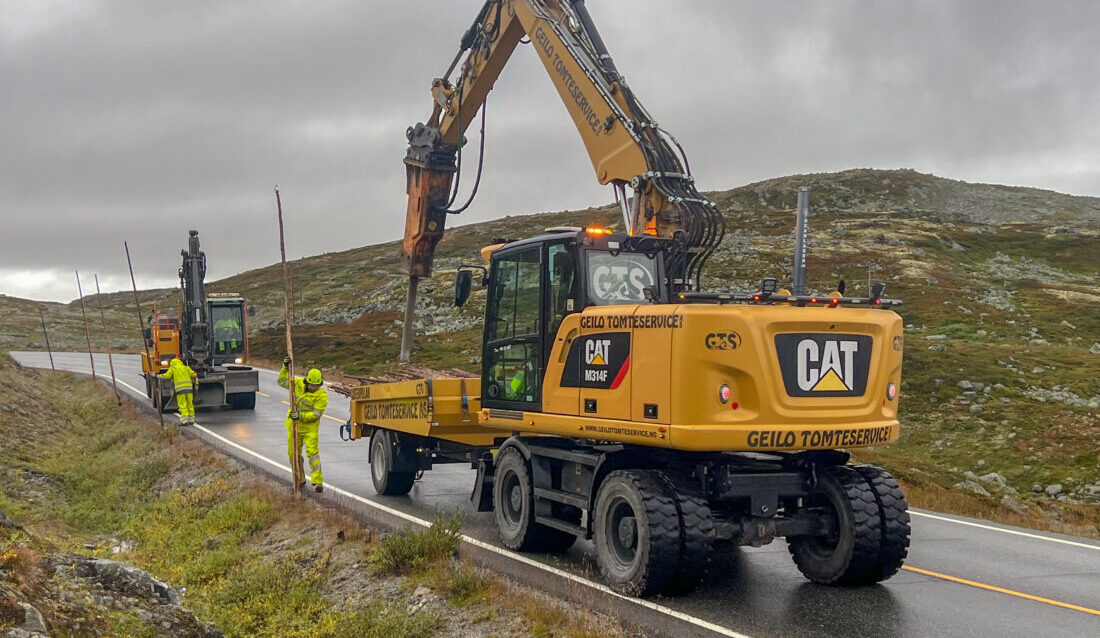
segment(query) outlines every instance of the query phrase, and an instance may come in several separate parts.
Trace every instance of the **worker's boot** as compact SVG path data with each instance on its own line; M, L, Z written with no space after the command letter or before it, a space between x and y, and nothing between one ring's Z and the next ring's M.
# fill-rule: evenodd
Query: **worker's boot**
M323 485L321 484L317 484L313 486L315 492L320 493L324 492L323 491Z

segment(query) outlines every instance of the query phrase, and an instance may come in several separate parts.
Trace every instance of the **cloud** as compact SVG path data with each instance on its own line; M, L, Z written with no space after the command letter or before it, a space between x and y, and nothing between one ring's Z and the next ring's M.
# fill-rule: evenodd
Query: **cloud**
M77 268L121 280L126 268L120 242L128 238L143 282L171 283L188 228L200 229L214 278L278 259L272 186L283 188L291 257L336 250L400 237L404 213L404 129L430 113L429 82L446 67L480 0L381 2L104 2L70 3L15 0L0 17L0 122L0 293L70 300L63 286L23 284ZM963 179L1030 185L1100 196L1100 174L1094 150L1100 143L1100 61L1093 43L1100 5L1090 2L788 2L638 0L629 4L591 1L590 8L619 67L645 105L685 145L702 188L719 189L782 174L861 167L907 167ZM468 223L514 213L565 209L609 202L613 195L597 184L582 145L533 50L521 45L489 96L485 174L477 202L456 222Z

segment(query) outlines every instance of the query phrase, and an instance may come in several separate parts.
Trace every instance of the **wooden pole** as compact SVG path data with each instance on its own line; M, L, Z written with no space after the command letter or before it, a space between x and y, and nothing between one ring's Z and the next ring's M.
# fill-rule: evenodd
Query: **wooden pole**
M106 341L107 349L107 353L113 389L116 397L117 404L121 406L121 398L118 391L113 362L112 350L110 340L110 335L105 316L102 300L101 298L98 303L101 317L101 321ZM98 297L102 295L98 281L98 275L94 272L94 278Z
M144 347L145 359L152 371L152 359L150 355L148 343L145 339L144 332L145 327L135 280L130 255L128 248L128 243L124 240L124 246L128 264L131 279L136 311L139 322L139 333ZM159 389L159 379L153 374L151 381L147 376L147 383L151 384L155 410L158 416L162 430L164 426L164 422L162 408L162 400Z
M90 331L84 303L81 285L78 271L75 270L81 309L83 317L89 356L91 367L91 375L94 382L96 378L94 359L90 337Z
M48 333L46 327L46 323L44 319L44 313L42 307L39 306L40 315L45 341L51 364L51 371L55 372L56 370L48 337Z
M288 368L288 383L290 411L296 411L297 405L295 389L294 362L292 339L292 309L293 295L290 280L289 269L286 259L284 228L280 194L277 185L275 191L277 205L280 248L284 282L284 312L286 327L286 345L287 357L291 359ZM293 491L296 497L301 497L301 485L303 478L302 460L300 454L301 445L298 434L298 419L292 419L292 429L293 451L291 456Z

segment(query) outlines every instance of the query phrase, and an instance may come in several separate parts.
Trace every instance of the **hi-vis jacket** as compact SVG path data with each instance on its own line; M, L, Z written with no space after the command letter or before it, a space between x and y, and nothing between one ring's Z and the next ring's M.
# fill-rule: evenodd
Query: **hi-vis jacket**
M191 393L193 389L192 385L197 376L193 369L186 365L179 358L173 358L170 363L168 369L164 372L158 375L161 378L169 378L173 380L174 391L177 393Z
M310 424L320 420L328 404L328 395L323 386L312 392L307 392L303 378L294 378L294 390L298 405L299 417L299 423ZM288 370L285 365L280 371L277 381L281 387L288 388Z

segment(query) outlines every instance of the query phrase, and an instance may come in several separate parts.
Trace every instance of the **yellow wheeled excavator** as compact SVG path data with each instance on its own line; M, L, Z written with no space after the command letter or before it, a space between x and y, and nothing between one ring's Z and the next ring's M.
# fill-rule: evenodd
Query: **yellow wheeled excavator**
M181 251L182 262L178 273L180 280L180 300L178 311L159 312L155 305L143 334L147 349L141 356L147 394L162 412L177 409L171 380L157 377L168 367L171 360L177 358L196 371L197 377L194 398L195 408L228 407L232 409L254 410L256 392L258 388L258 371L247 364L249 353L247 306L243 298L235 293L205 293L206 256L200 245L198 231L190 230L187 248Z
M493 510L504 546L521 551L563 551L578 538L592 539L602 573L612 588L634 596L680 590L698 583L717 544L758 546L783 537L800 571L812 581L831 584L872 583L891 577L907 555L910 529L906 501L896 481L883 468L850 464L847 449L889 443L899 437L898 394L902 362L902 323L877 284L869 298L791 295L767 277L756 292L701 291L701 272L725 233L718 208L697 191L683 149L647 113L617 70L582 0L489 0L483 5L446 73L432 83L433 110L429 119L408 129L405 265L411 280L406 328L412 329L416 279L430 276L434 251L454 206L464 134L517 45L528 37L582 137L600 183L612 185L622 210L623 229L558 228L528 239L502 242L482 250L485 266L465 266L457 273L455 302L464 304L476 279L487 288L481 378L434 378L359 386L352 390L351 438L369 438L369 460L374 486L381 494L406 494L417 476L437 463L468 462L478 470L471 500L479 511Z

